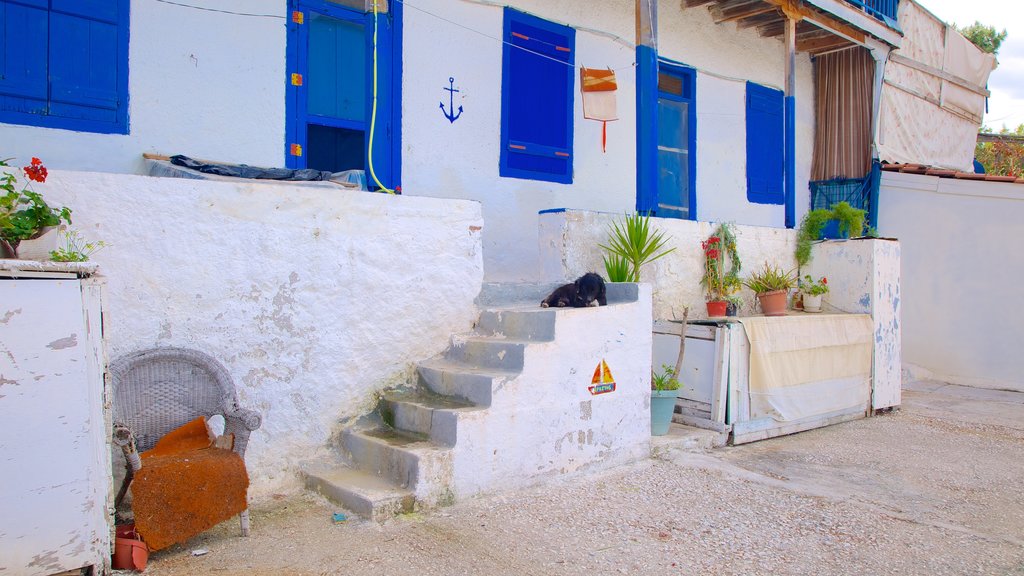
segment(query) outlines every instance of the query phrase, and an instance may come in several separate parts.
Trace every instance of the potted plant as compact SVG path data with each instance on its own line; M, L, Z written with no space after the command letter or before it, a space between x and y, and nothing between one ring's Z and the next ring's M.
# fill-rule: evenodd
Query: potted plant
M726 317L734 317L738 315L738 311L742 306L742 300L739 296L738 293L742 287L742 281L738 276L730 272L725 278L723 283L725 299L727 303L726 312Z
M32 158L30 165L23 168L28 180L19 190L15 173L8 171L0 170L0 247L7 257L44 260L48 259L50 252L57 249L57 229L62 222L71 223L71 210L65 207L53 209L43 200L42 196L31 189L30 181L44 183L49 172L38 158ZM5 160L0 160L0 168L11 167Z
M727 304L724 293L723 254L721 238L713 235L701 243L704 257L704 273L700 281L705 291L705 297L708 317L723 317L726 313Z
M795 278L791 272L785 272L777 266L766 263L762 270L750 276L744 283L749 288L757 294L764 316L780 316L785 314L788 294L788 290L793 287L796 282Z
M623 223L615 222L609 229L608 245L599 245L606 253L603 258L610 282L640 282L640 270L642 266L672 252L675 248L664 249L667 243L667 239L662 231L651 231L649 217L636 213L625 216Z
M823 238L845 238L858 237L863 234L866 215L866 210L853 207L846 201L835 204L831 210L825 209L818 209L812 210L805 214L798 230L795 254L798 266L801 268L810 262L812 243Z
M676 377L676 372L674 368L663 364L661 373L652 371L651 414L651 432L654 437L667 434L671 423L680 387L680 383ZM685 330L685 321L683 325Z
M708 317L720 317L728 315L728 298L738 292L741 285L739 274L742 265L738 254L736 237L732 225L728 223L721 223L702 245L704 260L704 273L700 283L704 287ZM729 262L729 269L726 273L727 258Z
M827 277L821 277L817 282L809 275L805 275L804 279L800 284L800 290L803 295L803 308L805 312L810 312L815 313L821 311L822 296L829 291Z

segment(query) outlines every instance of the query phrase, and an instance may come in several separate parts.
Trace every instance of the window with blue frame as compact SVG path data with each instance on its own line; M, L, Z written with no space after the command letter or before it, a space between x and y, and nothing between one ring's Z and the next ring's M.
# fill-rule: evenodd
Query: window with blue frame
M87 132L128 134L128 48L129 0L0 0L0 122L66 129Z
M505 7L504 20L500 169L500 176L565 183L572 183L575 29L536 17Z
M784 95L782 91L748 82L746 93L746 144L747 192L748 202L764 204L784 204Z
M696 155L696 113L695 92L696 74L694 69L662 61L659 63L658 85L657 136L657 165L658 169L657 192L657 205L651 212L659 217L694 219Z

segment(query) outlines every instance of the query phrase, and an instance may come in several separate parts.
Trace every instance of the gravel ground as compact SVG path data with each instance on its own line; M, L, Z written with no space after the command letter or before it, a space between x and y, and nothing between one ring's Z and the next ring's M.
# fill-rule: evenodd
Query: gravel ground
M995 574L1024 576L1024 394L981 391L924 382L905 391L903 411L749 445L703 453L671 452L662 458L588 476L570 478L519 492L472 499L441 510L403 516L382 524L355 520L336 525L330 522L335 506L312 495L281 499L252 509L253 536L237 537L237 522L228 522L186 544L153 554L147 573L153 576L208 574L229 575L408 575L761 574L952 574ZM209 549L206 555L192 556L192 549Z

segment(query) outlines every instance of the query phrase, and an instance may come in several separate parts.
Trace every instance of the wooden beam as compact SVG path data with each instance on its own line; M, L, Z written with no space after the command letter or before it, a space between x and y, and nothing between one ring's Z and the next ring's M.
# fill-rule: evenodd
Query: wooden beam
M950 82L975 93L986 97L990 97L990 91L973 84L964 79L941 70L895 53L891 53L889 57L890 61L894 62L931 75Z
M781 22L783 16L777 11L746 18L737 22L737 27L743 29L767 25L776 22Z
M683 3L687 8L691 8L696 7L714 2L715 0L684 0Z
M720 24L743 19L767 13L777 12L777 7L766 3L757 2L757 3L746 5L740 8L728 12L724 11L719 15L715 19L716 24Z
M766 25L759 26L758 28L759 34L763 37L777 37L782 35L785 31L786 19L776 21Z
M831 36L806 40L798 40L796 47L797 50L803 52L813 52L832 49L840 47L855 44L847 39L840 36L831 35Z
M850 40L859 44L864 44L866 36L864 32L852 26L820 12L814 10L794 0L764 0L770 3L777 5L787 16L795 20L808 20L821 27L846 37Z

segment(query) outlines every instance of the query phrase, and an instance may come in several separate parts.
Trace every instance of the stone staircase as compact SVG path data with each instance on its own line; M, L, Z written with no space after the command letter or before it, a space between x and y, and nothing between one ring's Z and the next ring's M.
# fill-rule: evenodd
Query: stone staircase
M417 364L417 381L414 388L385 392L376 412L340 434L332 447L332 457L303 465L306 485L361 516L378 520L415 509L446 505L464 495L529 483L540 476L564 473L601 461L632 460L649 452L649 419L643 423L646 440L641 440L632 422L609 431L607 426L584 428L594 417L593 403L602 400L602 414L618 418L623 410L640 411L634 387L649 388L649 380L641 376L623 380L622 388L630 387L614 398L590 398L585 386L577 389L576 380L589 384L595 361L631 352L643 364L642 350L647 349L646 365L650 366L650 288L630 284L609 286L609 306L583 309L543 309L538 303L555 286L550 284L486 285L478 300L482 311L473 333L453 336L445 353ZM613 326L617 322L641 333L640 343L623 342L624 328ZM616 450L620 427L624 438L633 440ZM580 334L592 340L587 346L578 342Z

